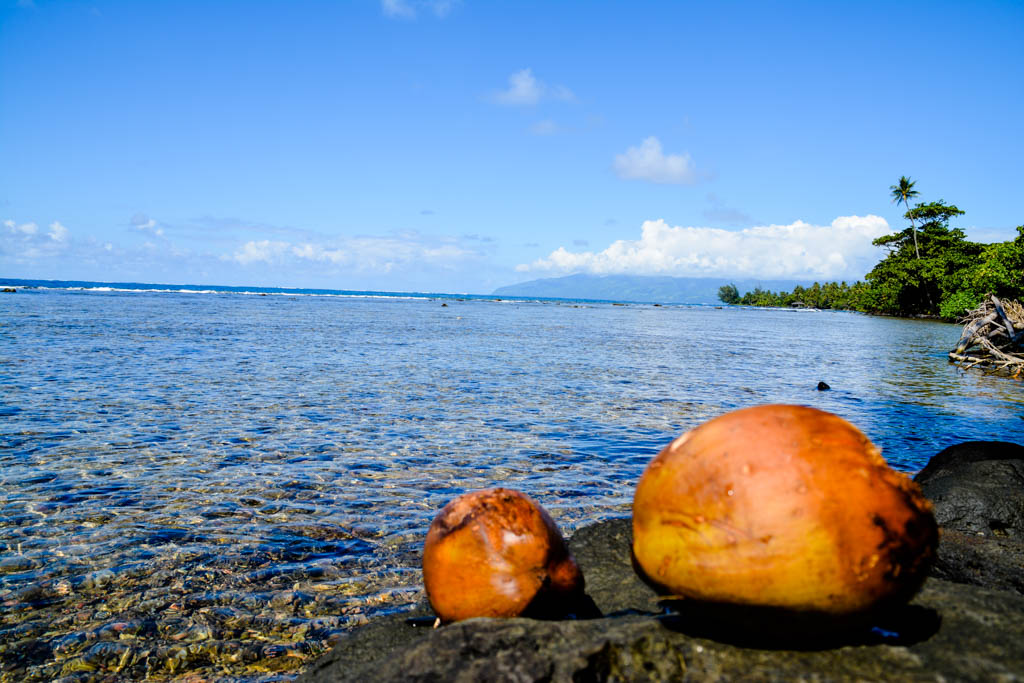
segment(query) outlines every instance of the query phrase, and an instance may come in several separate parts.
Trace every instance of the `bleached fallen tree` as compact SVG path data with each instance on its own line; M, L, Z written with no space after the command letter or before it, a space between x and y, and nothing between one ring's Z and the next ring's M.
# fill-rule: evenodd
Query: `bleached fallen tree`
M1013 300L1001 301L994 294L968 313L962 321L966 326L954 350L949 353L950 360L966 368L979 367L986 370L1009 374L1015 378L1021 378L1024 373L1024 306Z

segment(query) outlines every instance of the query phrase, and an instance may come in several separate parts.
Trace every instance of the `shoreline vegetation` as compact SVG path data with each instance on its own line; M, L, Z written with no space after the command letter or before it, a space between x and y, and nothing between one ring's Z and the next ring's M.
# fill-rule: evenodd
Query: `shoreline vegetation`
M968 241L962 229L949 227L950 220L965 213L956 206L940 200L910 207L903 216L911 222L908 228L874 239L873 244L886 250L887 254L865 277L865 281L815 283L810 287L797 286L791 291L775 292L757 287L742 294L732 283L721 286L717 296L722 303L767 307L799 307L855 311L879 315L935 318L950 322L961 320L991 295L1005 299L1024 299L1024 225L1016 227L1017 237L1010 241L987 244ZM909 206L909 199L918 194L909 178L901 177L899 183L890 187L895 202Z

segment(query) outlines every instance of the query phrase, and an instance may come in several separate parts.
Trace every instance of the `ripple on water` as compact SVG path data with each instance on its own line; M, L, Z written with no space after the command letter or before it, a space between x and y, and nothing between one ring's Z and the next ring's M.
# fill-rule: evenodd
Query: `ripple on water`
M957 371L942 356L959 334L955 326L822 313L813 320L784 312L682 307L561 306L521 303L403 301L124 293L72 293L40 290L0 301L7 331L0 424L0 681L168 678L186 673L246 681L287 680L355 624L421 600L419 554L426 528L438 509L460 492L497 485L521 488L546 506L566 533L588 522L629 513L634 483L651 457L676 435L730 409L768 402L805 403L838 413L863 429L899 469L918 470L931 454L956 441L1014 434L1024 412L1019 384ZM833 386L830 392L815 391L821 379Z

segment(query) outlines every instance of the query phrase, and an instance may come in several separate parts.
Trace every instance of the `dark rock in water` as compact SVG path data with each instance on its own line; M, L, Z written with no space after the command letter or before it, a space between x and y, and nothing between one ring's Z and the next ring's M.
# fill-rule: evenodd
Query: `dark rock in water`
M421 626L427 620L407 618L430 614L425 605L412 614L391 615L353 632L303 674L298 681L417 681L478 680L553 681L788 680L1014 680L1024 672L1024 595L930 579L911 604L877 619L874 628L846 634L840 642L796 644L790 649L760 648L748 641L737 645L727 632L709 632L702 624L663 609L654 593L638 580L630 565L631 520L609 520L577 531L569 545L585 574L588 594L604 614L603 618L557 621L518 619L472 619L436 629Z
M934 503L936 519L942 528L942 534L932 575L952 581L1011 591L1024 595L1024 447L1007 442L967 442L946 449L931 459L928 464L915 478L925 495Z
M15 293L18 291L14 288L6 287L1 291L4 293Z
M828 384L823 381L819 381L817 385L817 390L822 391L826 391L831 389L831 388Z
M1024 446L1003 442L968 442L947 448L932 458L926 467L913 478L921 486L923 493L935 504L935 516L940 527L986 536L1024 538Z

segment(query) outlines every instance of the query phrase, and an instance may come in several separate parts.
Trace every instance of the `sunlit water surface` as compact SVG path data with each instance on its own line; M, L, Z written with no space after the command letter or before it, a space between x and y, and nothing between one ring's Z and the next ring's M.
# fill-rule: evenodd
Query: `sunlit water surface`
M401 609L421 598L419 552L428 524L438 509L462 491L498 485L524 490L547 508L567 534L585 523L628 514L634 484L648 460L676 435L730 409L771 402L807 404L837 413L864 430L897 469L914 471L945 446L969 439L1021 440L1024 390L1018 381L962 372L945 360L959 333L958 326L838 313L668 306L209 294L23 290L0 301L0 680L116 680L190 675L223 680L288 680L348 629L383 611Z

